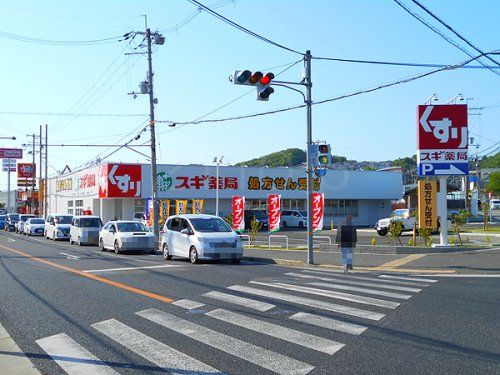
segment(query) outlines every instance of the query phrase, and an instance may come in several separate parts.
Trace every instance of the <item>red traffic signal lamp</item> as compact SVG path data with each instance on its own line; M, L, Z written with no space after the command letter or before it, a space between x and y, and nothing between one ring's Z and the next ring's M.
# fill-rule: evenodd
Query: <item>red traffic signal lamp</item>
M268 73L264 74L260 71L252 72L248 70L242 70L240 71L234 71L233 76L232 74L231 81L235 84L241 85L264 86L269 85L274 77L275 77L273 73Z

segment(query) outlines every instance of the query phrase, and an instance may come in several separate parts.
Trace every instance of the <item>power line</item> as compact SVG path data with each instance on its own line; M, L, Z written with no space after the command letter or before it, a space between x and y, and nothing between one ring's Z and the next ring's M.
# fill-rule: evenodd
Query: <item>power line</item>
M0 111L0 114L17 115L34 115L41 116L39 115L48 116L72 116L77 115L83 117L144 117L148 115L143 114L113 114L97 113L85 114L65 113L43 112L35 112L13 111Z
M414 18L440 36L444 39L450 44L454 46L463 52L467 55L472 58L474 56L450 38L445 35L438 29L431 25L427 22L421 17L399 1L400 0L394 0L397 4ZM496 75L500 75L500 73L492 69L488 68L486 64L479 60L477 60L480 64L484 66Z
M355 63L368 64L381 65L398 66L419 67L440 68L450 66L445 64L423 63L396 62L386 61L367 60L349 59L336 58L326 57L312 57L312 59L319 60L323 60L340 62ZM460 68L473 69L500 69L500 66L485 66L469 65L465 65Z
M464 37L461 35L454 29L440 18L434 14L428 9L426 7L416 0L412 0L412 1L432 17L442 24L445 27L453 33L460 39L466 43L468 45L479 53L484 53L484 51L483 51L477 47ZM489 56L485 56L485 58L496 64L500 67L500 63L494 59Z
M123 36L117 36L105 38L91 40L71 41L52 40L35 38L16 34L3 31L0 31L0 37L8 39L16 40L28 43L41 44L49 45L72 46L79 46L92 45L112 43L120 41Z
M304 53L299 52L283 45L275 42L256 33L232 21L218 13L196 0L187 0L202 9L206 11L213 16L234 27L239 30L244 32L254 37L267 43L283 49L300 55L304 55Z
M499 54L500 52L496 51L492 51L484 54L481 54L458 64L450 65L424 73L404 79L397 80L386 84L382 84L375 87L354 92L331 98L326 99L312 103L314 105L323 104L329 102L336 101L376 91L393 86L411 82L446 70L452 70L460 68L462 66L480 58L487 54ZM215 123L236 120L257 117L293 110L305 107L305 103L301 105L299 105L263 112L225 118L182 122L169 120L157 120L156 123L165 123L171 125L182 125L208 123Z

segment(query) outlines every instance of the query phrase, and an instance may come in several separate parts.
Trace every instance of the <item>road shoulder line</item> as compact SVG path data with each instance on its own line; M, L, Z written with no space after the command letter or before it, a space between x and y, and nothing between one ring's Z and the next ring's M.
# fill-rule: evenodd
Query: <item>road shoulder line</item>
M40 375L40 373L19 347L0 322L0 362L2 367L2 371L11 375Z

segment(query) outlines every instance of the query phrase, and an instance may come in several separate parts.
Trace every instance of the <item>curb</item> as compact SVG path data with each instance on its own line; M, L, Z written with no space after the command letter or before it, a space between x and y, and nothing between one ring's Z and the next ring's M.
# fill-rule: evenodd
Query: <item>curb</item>
M0 360L2 371L2 373L13 375L39 375L41 374L27 357L11 337L0 322Z

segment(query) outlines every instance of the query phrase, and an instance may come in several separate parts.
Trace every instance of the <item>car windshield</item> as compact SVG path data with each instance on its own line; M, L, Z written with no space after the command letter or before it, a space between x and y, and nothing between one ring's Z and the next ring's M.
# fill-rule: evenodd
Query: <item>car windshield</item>
M102 222L101 219L97 218L82 218L80 219L81 227L88 228L98 228L102 226Z
M393 216L398 217L408 217L408 210L404 209L393 210Z
M19 214L11 214L13 215L9 215L10 220L13 222L17 222L19 219Z
M19 218L20 221L25 221L30 218L34 218L36 216L32 215L20 215Z
M232 231L230 227L220 218L191 218L190 221L196 231L203 232L223 232L227 233Z
M299 211L300 215L305 218L306 216L307 218L307 211L303 210Z
M70 224L72 220L72 217L70 216L56 216L55 219L56 224Z
M43 219L32 218L30 221L30 224L44 224L45 222L45 220Z
M140 222L119 222L116 224L119 232L147 232L149 231L147 227L143 224Z
M0 220L5 220L6 219L6 215L0 215Z

